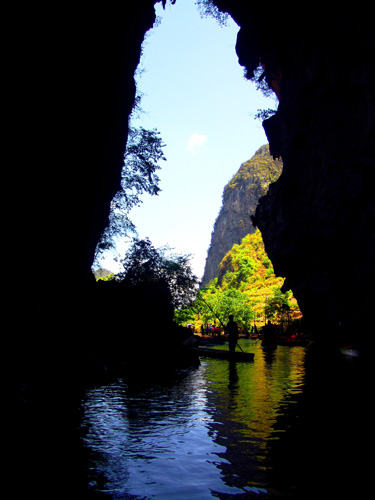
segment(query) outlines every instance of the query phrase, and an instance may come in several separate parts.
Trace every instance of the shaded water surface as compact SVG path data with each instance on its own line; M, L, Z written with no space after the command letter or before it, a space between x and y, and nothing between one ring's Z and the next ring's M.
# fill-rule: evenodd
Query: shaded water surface
M297 496L302 480L300 474L306 468L300 463L311 458L311 448L314 444L315 432L301 444L298 433L306 410L300 410L306 383L305 363L306 347L280 347L272 354L264 354L258 345L244 340L240 344L245 351L255 352L254 362L236 363L218 359L202 359L199 367L183 373L168 383L137 383L121 379L114 383L88 390L83 400L82 440L88 451L88 487L93 491L107 493L110 498L125 499L207 499L211 498ZM315 463L315 487L325 476L326 471L320 475L320 466Z

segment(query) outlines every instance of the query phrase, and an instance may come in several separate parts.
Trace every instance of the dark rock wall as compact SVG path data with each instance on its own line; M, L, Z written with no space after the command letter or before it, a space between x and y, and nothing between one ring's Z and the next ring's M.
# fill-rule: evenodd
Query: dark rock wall
M46 15L35 7L8 14L8 41L5 61L8 86L4 92L8 110L6 144L11 152L5 168L9 177L4 188L9 200L3 223L6 296L3 307L12 321L12 329L6 337L4 351L11 367L16 371L36 364L28 361L47 344L53 353L72 353L77 342L85 343L90 334L91 289L93 277L90 269L95 245L107 221L110 200L118 188L126 140L128 116L134 100L135 88L133 73L139 61L142 39L155 20L154 0L144 0L115 7L86 8L53 7ZM374 33L370 17L362 8L321 10L316 5L301 12L278 3L267 9L260 4L235 0L214 0L217 5L231 14L240 27L236 49L241 63L250 74L262 61L268 80L281 100L278 113L264 124L273 156L283 158L284 173L260 204L255 217L277 274L287 277L287 287L293 289L304 315L315 329L315 323L336 327L340 322L357 336L368 329L374 297L374 204L372 190L372 173L374 169Z
M9 153L3 167L7 174L2 191L7 204L3 214L3 289L3 308L6 327L2 335L1 364L2 416L7 433L4 440L8 483L21 496L37 488L39 498L70 498L81 473L76 440L76 417L81 379L85 377L92 345L99 345L95 319L99 309L92 296L93 278L91 266L97 241L106 224L111 199L119 187L127 134L128 119L135 97L134 72L138 64L144 34L154 24L154 0L139 0L113 4L69 4L23 5L5 6L3 12L5 43L3 65L4 83L8 85L3 90L6 129L3 142ZM112 342L104 328L98 335L108 348ZM110 319L111 310L100 311Z
M260 202L256 215L256 222L262 233L267 251L279 276L286 276L286 287L293 290L307 322L316 334L327 333L360 343L370 341L371 306L374 301L374 217L373 174L375 165L374 136L375 104L374 82L375 74L374 34L370 19L363 6L357 5L351 9L321 9L315 4L301 13L298 8L273 5L266 15L261 6L239 1L214 0L216 4L230 12L241 27L236 45L240 63L246 67L249 75L261 60L269 82L279 97L279 107L276 115L264 123L272 154L283 159L284 173Z
M154 24L154 0L120 3L117 7L54 7L45 15L36 8L25 9L15 15L16 22L11 28L11 39L17 40L9 53L10 67L8 73L10 88L7 97L9 108L8 130L12 131L9 192L12 199L5 220L8 225L5 263L9 275L7 282L9 289L6 308L14 321L13 328L17 350L27 343L26 354L39 341L37 350L58 340L59 347L76 342L79 337L87 333L87 310L90 306L89 294L93 279L91 268L96 243L107 222L110 200L119 188L127 135L128 117L133 105L135 93L134 73L139 61L144 34ZM28 335L32 329L37 335ZM8 340L12 343L13 334ZM12 353L14 346L7 351Z
M14 12L6 11L8 34L5 60L7 118L6 145L11 151L5 167L9 177L3 187L9 199L3 219L3 229L6 297L3 306L12 322L12 328L6 336L4 350L10 365L23 368L34 352L40 353L47 344L51 353L72 352L76 341L91 335L87 319L90 314L92 274L90 270L95 245L106 223L111 198L118 188L126 140L128 116L134 100L135 89L133 74L139 60L141 41L155 19L153 0L140 0L113 7L51 7L47 14L33 5ZM350 330L365 331L369 325L374 294L372 285L374 276L374 205L371 179L374 168L374 33L370 17L362 7L321 10L317 4L302 11L279 3L267 8L258 3L239 0L214 0L217 5L230 13L241 28L236 47L240 63L251 73L262 61L268 80L280 98L279 111L265 125L272 154L283 159L284 173L259 205L256 220L277 273L287 278L287 286L293 290L305 316L311 323L348 324Z
M9 416L13 427L3 426L11 442L3 451L15 476L7 475L7 482L21 495L22 484L28 493L37 487L39 498L54 496L68 499L76 474L76 443L72 443L76 422L71 403L77 382L76 369L92 340L91 263L96 242L106 223L110 200L118 188L127 132L127 122L135 94L133 75L139 59L141 41L154 20L153 0L136 0L117 4L52 4L8 5L3 9L4 47L3 65L5 140L3 197L7 205L3 213L4 323L2 350L2 417ZM227 9L241 27L237 44L238 60L251 73L261 59L281 101L277 115L265 125L272 153L283 158L284 173L260 204L256 217L276 272L286 277L307 319L337 325L338 321L346 322L357 337L371 327L374 296L374 206L371 176L375 166L374 137L374 33L371 16L360 2L351 7L319 8L318 4L288 7L281 3L269 5L241 0L214 0L221 8ZM17 401L7 399L8 389L16 389ZM35 460L35 450L44 461Z

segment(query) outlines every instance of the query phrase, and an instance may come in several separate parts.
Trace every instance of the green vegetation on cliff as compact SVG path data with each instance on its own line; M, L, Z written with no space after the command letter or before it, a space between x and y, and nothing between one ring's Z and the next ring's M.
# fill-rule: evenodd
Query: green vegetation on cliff
M224 188L223 197L223 205L216 221L206 262L206 266L201 288L194 303L191 307L176 313L176 318L181 324L192 323L199 329L200 325L226 323L230 314L234 314L237 321L243 329L249 330L254 325L263 326L266 320L284 326L293 320L302 317L298 305L291 291L284 293L281 290L285 280L275 275L272 264L265 250L261 233L251 224L251 219L261 198L266 195L270 184L276 182L282 171L283 165L281 160L276 160L270 155L268 143L258 149L253 157L242 164L237 172Z
M272 264L265 250L262 238L261 232L257 229L255 233L244 237L240 245L234 245L221 262L219 272L219 281L222 289L234 288L244 293L254 312L255 319L262 322L265 316L269 319L276 319L276 311L269 304L275 304L280 298L282 293L284 299L289 306L292 317L299 317L300 313L297 303L290 291L283 295L281 289L285 280L275 275Z
M270 155L268 143L259 148L252 158L241 164L240 168L224 188L223 193L223 203L215 223L211 238L211 242L208 252L202 283L203 287L218 276L220 263L228 251L232 248L233 244L239 244L246 235L254 233L255 229L250 219L254 215L260 199L267 193L269 185L278 179L282 171L283 165L281 160L276 160Z
M269 152L269 145L267 144L258 149L255 155L249 160L241 164L241 166L238 171L224 188L224 197L229 190L235 189L239 184L244 183L247 185L247 189L252 189L252 185L260 185L263 191L262 196L266 194L269 185L277 180L281 173L283 165L281 160L272 158Z
M265 251L260 231L256 229L256 233L245 236L239 245L235 244L225 256L220 265L219 276L208 284L204 289L200 290L193 305L176 313L176 320L181 324L192 323L197 327L208 324L222 324L227 322L229 314L234 314L236 320L243 329L250 330L252 325L262 326L267 318L280 325L284 325L295 319L301 318L301 314L297 303L291 291L282 294L281 289L285 278L276 277L272 264Z

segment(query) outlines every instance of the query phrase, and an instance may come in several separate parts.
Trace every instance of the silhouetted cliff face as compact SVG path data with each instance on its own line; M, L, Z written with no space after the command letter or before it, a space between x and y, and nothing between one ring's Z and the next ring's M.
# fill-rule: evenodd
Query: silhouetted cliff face
M282 171L282 161L274 161L269 152L269 148L266 144L258 150L251 160L242 164L238 172L229 183L225 186L223 194L223 204L215 223L207 256L202 284L204 286L218 275L220 262L234 244L240 244L245 235L253 233L255 229L250 218L255 212L259 200L266 192L271 181L275 181Z
M3 306L10 327L4 334L2 346L2 393L6 414L14 410L12 440L8 463L17 465L12 483L29 488L42 473L34 452L36 448L44 456L42 486L47 495L67 486L66 499L72 494L76 447L70 450L69 481L61 481L61 471L66 470L66 453L71 445L70 430L75 429L70 404L76 384L75 371L92 340L93 331L90 323L92 264L94 248L106 222L110 201L119 186L127 133L127 121L135 96L134 76L144 35L154 22L154 0L135 0L118 4L89 5L50 3L49 7L15 3L15 12L6 12L6 53L2 68L9 86L4 92L9 113L4 122L13 139L4 141L11 153L2 167L9 176L3 186L9 207L3 218L4 262L8 272L3 280L5 295ZM373 313L375 266L373 174L375 167L374 22L364 5L334 8L304 5L302 12L296 4L251 2L247 0L214 0L217 5L228 10L240 28L237 44L238 61L251 73L261 60L280 100L278 114L264 125L273 155L283 158L283 174L260 203L256 217L276 273L287 277L287 286L292 289L306 318L314 326L315 320L336 326L338 321L345 322L354 336L370 338ZM9 387L15 399L4 402ZM60 276L61 268L70 270L69 276ZM32 399L26 411L23 401Z
M283 158L283 174L260 202L256 214L256 223L262 232L266 250L278 275L286 276L286 287L292 289L307 321L317 335L326 330L332 335L340 324L360 343L370 342L369 327L372 323L372 306L374 302L375 254L375 211L372 176L375 169L375 97L373 86L375 79L374 31L371 27L371 19L359 4L352 9L324 9L324 15L316 5L301 16L293 9L291 13L281 4L274 4L262 21L262 7L238 0L215 0L215 4L227 10L241 27L237 42L239 60L250 76L260 61L265 68L267 78L279 97L280 104L276 115L264 123L272 155Z
M8 31L6 54L3 70L10 85L4 92L8 106L7 131L12 137L4 141L10 149L5 168L9 174L3 186L9 199L9 207L3 219L3 232L7 240L3 262L8 273L5 277L6 291L3 306L9 328L4 332L2 344L1 378L3 401L15 427L9 434L12 438L8 464L17 463L11 482L27 489L39 478L41 499L50 496L52 491L60 498L68 498L74 490L78 497L84 498L75 488L77 454L74 415L75 396L93 343L102 348L103 338L96 336L95 322L90 321L92 309L96 307L91 295L94 280L91 269L95 246L107 222L110 201L119 188L127 135L128 119L135 97L134 73L139 61L144 34L154 24L154 0L138 0L109 5L53 4L46 6L15 5L15 13L5 12ZM69 456L69 481L59 481ZM46 458L41 467L34 462L36 448ZM61 269L69 269L69 274L61 275Z
M32 352L41 354L43 345L51 345L51 352L71 354L71 346L90 333L86 320L90 306L91 264L98 237L106 224L110 200L119 187L126 141L128 116L134 101L135 87L133 75L139 60L142 40L155 19L154 0L137 0L116 7L102 5L98 8L50 6L48 23L43 12L26 6L7 18L16 21L10 28L8 55L10 87L6 94L10 112L6 128L13 133L13 142L6 141L12 153L7 170L11 175L6 187L12 204L4 218L7 253L3 258L9 270L5 309L15 322L9 346L5 347L11 367L26 368ZM283 159L284 170L280 179L261 202L256 215L268 253L278 274L286 276L288 285L295 293L304 315L313 325L319 309L319 320L335 325L345 321L353 332L358 320L362 326L355 331L366 331L370 323L374 292L374 204L371 175L375 166L374 32L371 18L363 7L320 10L317 5L300 15L297 9L278 2L270 8L261 3L242 0L214 0L217 5L230 13L240 27L236 48L240 64L247 68L249 75L262 61L268 79L281 99L277 114L265 124L272 154ZM28 334L37 325L39 344ZM60 268L70 269L69 279L60 275ZM39 269L48 269L49 275L40 276ZM371 289L364 292L366 283Z
M13 17L18 20L12 35L18 40L9 74L13 87L8 101L11 105L11 120L9 128L15 131L12 147L13 179L9 186L13 201L19 208L9 211L10 229L6 236L12 243L5 261L12 272L17 269L17 280L12 273L7 281L15 290L7 295L11 302L8 309L17 321L16 327L19 348L26 344L26 358L36 341L48 344L61 334L60 350L83 335L88 331L85 308L90 306L90 287L94 280L91 269L95 247L99 237L106 225L111 199L119 188L128 128L128 117L134 102L135 93L134 72L138 64L145 32L152 27L155 17L154 0L140 0L113 7L88 8L77 5L72 10L67 7L51 8L49 22L36 8L27 13L27 7ZM38 336L31 341L28 333L32 324L37 325ZM69 269L69 276L61 276L61 268ZM40 269L49 270L41 274ZM51 340L51 330L55 335Z
M7 185L12 205L4 218L8 253L3 257L10 272L6 282L9 288L5 308L16 322L17 349L9 348L7 352L15 352L24 345L26 359L33 342L28 343L30 325L37 325L41 344L50 340L51 327L61 329L67 350L72 340L86 332L84 308L90 307L91 265L96 242L106 223L111 199L119 187L126 141L128 116L134 101L135 87L133 75L139 60L142 40L155 19L154 0L138 0L114 8L101 5L100 9L51 7L49 23L35 7L14 13L10 40L18 40L13 52L7 50L11 65L6 72L10 80L8 131L13 132L13 142L6 141L13 151L7 171L12 175ZM347 322L352 327L359 319L366 327L375 292L357 293L374 280L374 206L371 175L374 169L374 33L371 17L362 9L324 9L324 16L317 6L300 16L295 8L277 2L269 9L261 3L238 0L214 0L217 5L230 13L240 27L236 48L240 64L247 68L249 75L262 61L268 79L280 98L279 111L265 126L272 154L283 159L284 173L257 210L257 221L277 273L287 277L288 286L294 291L305 317L313 320L317 309L329 323ZM69 280L56 271L62 268L71 270ZM39 269L49 269L49 276L40 276Z

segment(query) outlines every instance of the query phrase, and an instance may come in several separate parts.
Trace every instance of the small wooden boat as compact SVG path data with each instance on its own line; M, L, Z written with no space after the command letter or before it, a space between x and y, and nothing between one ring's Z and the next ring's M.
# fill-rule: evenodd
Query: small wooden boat
M346 346L341 348L340 349L341 354L347 357L359 357L360 355L360 354L359 350L354 348L350 346Z
M230 352L229 350L225 349L217 349L206 347L199 346L199 347L190 348L195 352L198 353L199 356L225 359L237 361L253 361L254 357L254 353L250 353L241 351Z

